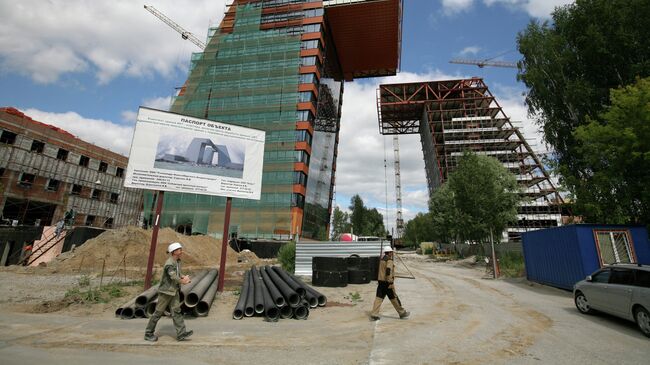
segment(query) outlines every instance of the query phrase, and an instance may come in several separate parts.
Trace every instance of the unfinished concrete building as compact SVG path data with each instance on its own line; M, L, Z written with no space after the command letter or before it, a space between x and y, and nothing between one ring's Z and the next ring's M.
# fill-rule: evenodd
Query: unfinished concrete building
M15 108L5 107L0 109L0 210L4 224L49 226L64 218L66 212L74 211L74 225L110 228L137 224L142 208L142 190L123 188L123 181L128 158L82 140L59 128L36 121Z
M523 231L562 225L562 200L542 162L520 131L509 119L482 79L467 79L406 83L402 84L380 85L378 92L378 111L380 132L385 135L408 134L420 134L424 158L427 181L430 196L444 183L465 151L495 157L516 176L527 199L518 209L518 221L510 225L502 240L519 240Z

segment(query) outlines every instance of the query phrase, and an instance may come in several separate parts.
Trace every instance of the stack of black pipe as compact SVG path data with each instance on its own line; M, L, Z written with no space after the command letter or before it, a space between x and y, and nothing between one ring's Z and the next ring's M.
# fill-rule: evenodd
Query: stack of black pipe
M192 282L182 286L179 294L181 303L181 309L183 314L193 316L207 316L217 291L218 281L218 272L216 270L202 271L192 277ZM149 317L154 313L157 303L157 292L158 286L153 286L128 302L116 309L115 315L123 319L140 318ZM169 316L169 307L164 313Z
M266 320L275 321L282 318L308 319L310 308L325 306L327 301L326 297L303 282L295 276L290 274L278 267L266 266L258 269L254 266L250 270L245 272L239 300L233 312L233 319L239 319L256 315L264 316Z
M352 255L349 257L313 257L312 262L312 284L316 286L333 287L344 287L350 284L364 284L368 283L372 280L377 280L379 263L379 256L365 257L361 257L357 255Z

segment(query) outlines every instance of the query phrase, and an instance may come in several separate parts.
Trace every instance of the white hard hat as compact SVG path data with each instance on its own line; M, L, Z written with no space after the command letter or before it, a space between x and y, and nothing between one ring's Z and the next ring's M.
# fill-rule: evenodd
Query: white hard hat
M182 248L182 247L181 243L177 242L176 242L169 244L167 251L169 253L171 253L176 250Z
M393 251L392 247L388 246L390 247L385 247L384 249L384 253L386 253L393 252Z

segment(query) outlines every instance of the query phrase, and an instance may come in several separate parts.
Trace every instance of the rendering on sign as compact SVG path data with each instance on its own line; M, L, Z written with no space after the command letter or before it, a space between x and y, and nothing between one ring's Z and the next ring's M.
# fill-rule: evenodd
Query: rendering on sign
M148 108L140 107L139 110L126 173L125 186L134 188L204 194L260 200L264 150L265 132L257 130Z

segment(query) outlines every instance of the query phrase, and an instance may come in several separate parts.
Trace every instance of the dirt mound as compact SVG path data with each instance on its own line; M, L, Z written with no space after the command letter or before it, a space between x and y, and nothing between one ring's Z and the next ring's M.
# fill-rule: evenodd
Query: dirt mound
M47 265L56 271L69 272L100 272L105 259L105 270L114 270L125 266L129 268L146 268L149 255L152 231L131 226L107 231L83 244L72 252L64 253ZM184 253L182 259L184 267L218 267L221 255L221 240L208 236L188 236L180 234L169 228L159 230L154 264L157 268L164 263L167 257L166 249L170 242L182 242ZM228 246L227 257L227 266L232 263L237 263L237 253Z

